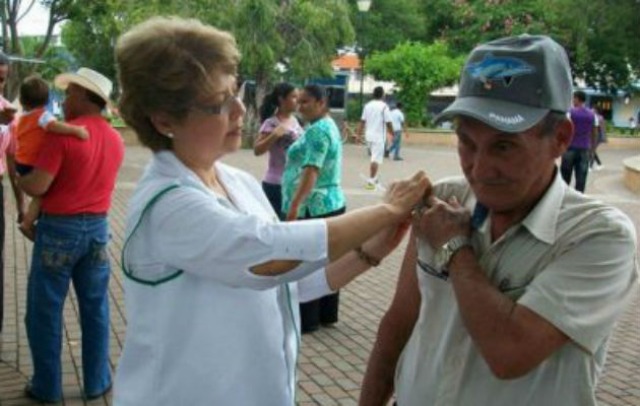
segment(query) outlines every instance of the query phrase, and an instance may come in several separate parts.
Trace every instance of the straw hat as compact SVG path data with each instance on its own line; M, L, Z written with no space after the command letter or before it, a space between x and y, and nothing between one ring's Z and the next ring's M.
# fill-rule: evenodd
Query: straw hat
M55 86L65 91L70 83L72 83L82 87L94 93L103 99L108 104L110 104L109 96L113 89L113 82L100 73L88 68L82 67L74 73L63 73L55 77L54 82Z

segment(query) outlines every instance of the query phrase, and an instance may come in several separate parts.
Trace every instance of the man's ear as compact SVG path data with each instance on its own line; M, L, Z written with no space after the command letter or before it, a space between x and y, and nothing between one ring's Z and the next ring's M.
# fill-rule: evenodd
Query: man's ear
M556 127L555 132L555 149L554 154L556 158L561 156L569 147L573 138L574 128L573 123L567 118L559 123Z
M173 127L175 120L166 113L162 112L158 112L156 113L152 113L149 117L152 124L159 133L165 135L173 133Z

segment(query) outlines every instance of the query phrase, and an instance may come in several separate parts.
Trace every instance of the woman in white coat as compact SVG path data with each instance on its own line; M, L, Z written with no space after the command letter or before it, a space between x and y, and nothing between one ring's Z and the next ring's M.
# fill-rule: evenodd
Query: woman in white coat
M423 172L392 186L384 203L330 219L280 223L257 181L247 173L219 162L222 157L239 149L245 108L236 96L235 71L240 58L232 35L195 21L172 18L155 18L135 27L119 39L115 52L122 94L120 108L125 121L135 130L142 144L155 153L131 199L123 257L127 319L127 334L115 381L114 405L294 405L296 360L300 343L297 281L304 278L306 294L318 297L340 288L389 253L399 242L412 207L418 203L430 185Z

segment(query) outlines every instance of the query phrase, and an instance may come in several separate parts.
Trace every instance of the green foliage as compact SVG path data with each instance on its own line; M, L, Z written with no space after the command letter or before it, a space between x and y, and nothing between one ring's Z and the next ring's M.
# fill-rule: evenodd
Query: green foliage
M355 0L351 0L351 21L358 34L358 43L368 53L375 51L387 51L392 49L399 43L407 41L416 41L424 39L426 23L429 16L421 12L419 1L413 0L373 0L369 11L365 13L358 12Z
M431 92L441 87L453 84L457 80L463 62L461 58L451 56L446 43L439 41L431 45L409 42L400 44L390 52L384 53L376 53L365 61L365 71L372 74L377 78L383 80L391 80L395 82L398 89L396 98L403 103L407 121L411 126L421 122L428 97Z
M359 122L362 115L362 111L363 107L360 103L360 100L355 98L347 100L346 111L346 120L350 122Z
M88 1L83 8L76 8L70 13L71 19L62 29L62 40L79 65L89 67L98 71L111 78L115 78L115 67L113 49L115 40L123 28L124 15L116 11L120 4L120 0L107 0L103 1Z
M339 47L352 43L354 35L348 16L348 10L344 1L332 0L308 0L288 1L266 0L238 0L232 15L232 29L237 39L243 55L242 72L256 80L259 94L263 94L267 87L284 76L294 79L306 79L331 74L330 63Z
M626 88L632 80L640 75L640 47L637 42L640 37L640 1L632 0L618 0L614 2L606 0L554 0L546 9L546 18L552 28L552 32L568 50L575 76L582 78L589 84L597 88L613 91L618 88Z
M605 90L624 87L629 83L632 77L640 75L640 48L637 43L640 36L640 1L634 0L527 0L423 0L423 9L427 19L426 40L445 39L455 53L466 54L477 44L501 37L525 33L550 35L561 43L567 50L572 63L574 76L583 79L590 85Z

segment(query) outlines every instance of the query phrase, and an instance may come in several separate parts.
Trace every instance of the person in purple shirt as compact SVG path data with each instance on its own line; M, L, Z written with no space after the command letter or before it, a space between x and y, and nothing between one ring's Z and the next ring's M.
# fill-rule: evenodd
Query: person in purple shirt
M282 213L282 202L281 181L286 159L286 152L288 148L304 131L294 114L297 108L297 100L298 96L296 88L291 84L284 82L276 85L272 92L265 97L260 112L260 118L262 122L258 137L254 144L254 152L257 157L269 151L268 168L262 183L262 187L272 206L282 220L285 213Z
M597 120L592 110L585 106L586 94L582 91L576 91L573 95L573 107L570 112L570 118L574 125L573 138L571 144L567 151L563 154L560 168L562 177L567 184L571 183L572 174L575 172L575 189L583 193L585 189L590 160L591 151L596 144L596 138Z

